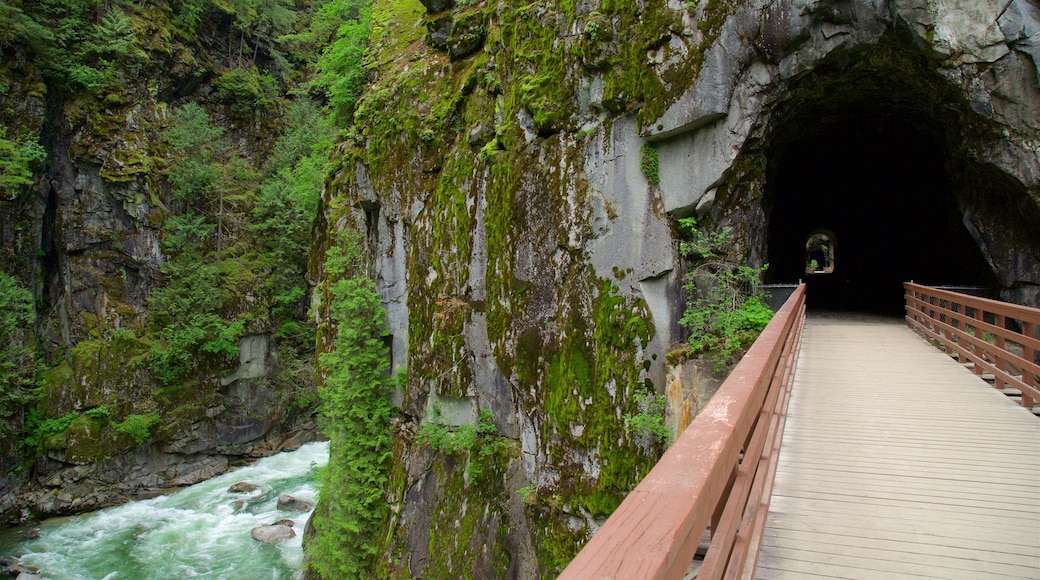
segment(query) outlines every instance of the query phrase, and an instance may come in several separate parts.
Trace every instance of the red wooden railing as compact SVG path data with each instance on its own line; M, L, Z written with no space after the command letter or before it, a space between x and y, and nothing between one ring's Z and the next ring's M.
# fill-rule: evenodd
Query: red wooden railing
M805 315L805 285L801 284L790 297L710 401L563 572L560 579L681 579L689 569L705 531L710 529L711 541L697 578L742 578L752 574L763 532Z
M973 363L975 374L992 374L995 388L1003 390L1008 386L1021 392L1021 404L1030 410L1040 399L1040 367L1037 356L1040 346L1037 331L1040 326L1040 309L1033 308L952 292L906 282L906 319L910 328L933 340L952 356L956 355L962 363Z

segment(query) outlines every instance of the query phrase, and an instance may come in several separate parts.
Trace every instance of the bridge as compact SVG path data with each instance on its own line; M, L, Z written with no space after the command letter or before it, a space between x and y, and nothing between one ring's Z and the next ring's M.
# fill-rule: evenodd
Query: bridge
M1040 310L907 283L905 321L857 315L806 315L804 284L794 292L714 397L568 566L560 579L855 578L1040 578L1040 420L1033 414L1040 409Z

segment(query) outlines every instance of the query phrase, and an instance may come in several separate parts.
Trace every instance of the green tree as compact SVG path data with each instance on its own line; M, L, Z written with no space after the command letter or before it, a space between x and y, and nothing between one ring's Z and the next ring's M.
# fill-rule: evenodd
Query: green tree
M316 76L312 86L325 92L328 96L330 110L339 127L350 124L357 101L366 81L364 66L364 57L371 27L371 13L369 2L362 0L332 0L321 7L326 20L339 21L333 42L323 50L318 59ZM324 24L324 19L317 19L320 24Z
M168 171L169 178L174 196L185 203L185 208L205 209L198 204L211 198L222 172L221 164L219 158L226 156L226 149L221 140L224 131L222 127L214 126L210 121L208 113L198 103L190 102L173 111L169 126L164 133L165 140L171 145L174 160Z
M265 284L272 301L276 336L287 339L297 337L297 347L301 341L313 342L313 326L302 319L308 290L305 278L312 223L317 213L321 188L325 177L328 154L331 147L332 128L315 104L305 98L293 102L288 111L288 129L276 144L267 164L268 177L260 184L253 209L252 226L262 250L260 258L261 265L268 273Z
M22 8L14 3L0 0L0 57L2 57L6 48L16 41L23 41L38 52L52 45L55 39L53 33L26 14Z
M210 0L182 0L173 4L174 15L171 23L172 23L175 33L183 40L190 40L195 38L198 24L202 21L207 11L213 9L214 7Z
M35 386L35 356L32 344L32 330L34 306L32 294L20 286L12 276L0 271L0 440L4 439L13 432L8 420L15 414L31 399L31 389Z
M24 38L38 58L36 60L47 75L68 90L74 91L83 89L94 90L113 86L117 78L117 67L148 58L139 46L139 40L123 7L117 2L98 2L94 0L35 0L23 2L23 15L29 15L32 25L19 18L18 36Z
M183 379L207 356L226 361L239 354L237 342L245 326L241 321L230 322L221 317L222 293L217 283L216 266L207 260L203 248L214 227L204 216L187 215L168 219L165 225L167 232L164 248L174 256L163 265L163 272L169 277L168 285L153 291L149 298L151 320L161 341L152 351L152 369L158 380L167 386Z
M368 577L376 552L376 534L388 512L388 505L384 493L392 455L390 425L393 409L389 402L392 385L388 376L389 354L383 338L387 332L386 315L373 282L366 274L359 244L347 233L340 236L340 245L329 249L325 270L332 280L330 311L336 334L330 351L319 356L320 371L326 378L320 389L322 427L330 442L330 457L317 508L322 517L314 518L316 539L307 545L312 571L325 580Z
M164 136L171 146L172 162L167 172L175 198L183 203L181 209L185 214L198 213L216 217L216 228L212 231L217 272L222 275L221 260L223 251L245 228L244 208L250 204L258 174L240 158L232 155L222 140L223 128L212 125L206 111L198 103L191 102L175 110Z
M19 188L32 183L33 169L34 164L46 158L46 151L38 142L30 140L17 141L6 139L7 127L0 126L0 190L10 196Z

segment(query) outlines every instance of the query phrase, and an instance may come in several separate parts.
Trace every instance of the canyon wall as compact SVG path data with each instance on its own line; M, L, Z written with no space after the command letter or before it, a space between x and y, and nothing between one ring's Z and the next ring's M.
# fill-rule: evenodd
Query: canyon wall
M944 209L985 261L978 278L992 281L1004 298L1036 305L1040 293L1040 166L1037 11L1030 2L817 1L803 0L700 1L446 2L374 2L368 83L324 199L326 231L355 230L365 237L388 317L393 368L403 378L394 397L403 415L394 422L394 454L387 493L391 514L376 537L379 575L394 577L553 577L655 461L661 444L629 425L646 410L645 397L664 393L669 365L668 353L685 339L677 322L684 308L683 263L675 218L694 217L706 231L730 227L736 236L730 257L758 267L767 261L778 196L769 189L789 151L822 132L889 127L926 136L942 171ZM463 451L430 444L430 429L478 424L481 411L493 420L495 436L509 445L480 454L479 445Z

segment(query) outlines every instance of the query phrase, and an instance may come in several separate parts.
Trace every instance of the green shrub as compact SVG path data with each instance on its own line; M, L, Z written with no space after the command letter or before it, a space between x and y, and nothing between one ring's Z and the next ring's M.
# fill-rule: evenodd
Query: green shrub
M679 219L680 228L689 238L680 244L680 251L691 264L683 286L687 295L687 307L679 323L690 332L689 343L694 352L711 352L719 369L725 364L729 356L750 345L771 319L772 313L755 291L766 266L757 268L730 260L727 254L734 242L731 227L717 232L703 232L697 229L694 218Z
M32 398L32 390L35 386L36 359L33 347L33 336L31 332L34 315L33 297L29 291L21 287L15 279L0 270L0 440L4 439L11 433L6 420L17 413Z
M664 443L668 441L672 435L665 423L665 400L664 396L658 396L651 392L645 392L637 395L637 406L639 411L636 415L626 414L624 421L626 429L633 433Z
M641 147L640 154L640 165L643 173L651 186L656 186L660 184L659 167L659 159L657 150L649 144L645 144Z
M268 74L259 72L255 67L247 71L242 68L235 68L222 74L216 82L217 93L223 102L228 105L231 116L240 118L250 116L258 110L270 105L278 91L277 81Z
M67 435L68 429L72 422L79 417L79 413L72 412L60 417L45 417L42 411L38 409L31 409L26 420L25 433L22 444L26 449L38 452L48 448L59 448L64 446L63 438Z
M33 169L36 164L46 158L46 150L36 141L27 139L20 141L6 139L7 127L0 126L0 192L6 193L10 196L24 186L32 183Z
M337 16L329 17L337 22L334 41L322 53L318 59L316 76L313 82L313 87L323 90L328 96L332 115L339 126L348 126L351 122L358 99L367 79L364 67L364 57L368 42L371 25L371 9L368 2L361 0L332 0L323 8L323 13Z
M130 414L123 421L113 425L113 428L116 433L130 436L133 440L139 444L145 442L150 438L152 429L160 423L160 417L155 414Z
M88 410L83 413L88 417L94 419L103 420L107 420L110 415L110 411L106 406L102 405Z
M484 471L489 461L509 444L500 438L493 420L493 413L488 409L480 409L478 424L467 424L459 426L448 426L437 423L435 417L420 428L417 438L418 442L429 446L436 451L451 455L467 453L469 457L467 472L471 478L479 477Z
M166 386L186 377L197 364L202 356L211 355L218 358L231 359L238 355L238 340L244 329L243 321L227 321L221 316L222 294L218 284L216 267L205 258L202 249L202 243L212 229L203 216L188 216L168 219L166 226L170 229L165 246L174 256L162 266L169 279L168 285L153 291L149 298L151 322L158 327L159 343L153 348L152 369L157 379Z

